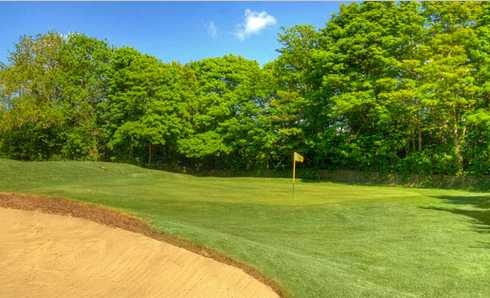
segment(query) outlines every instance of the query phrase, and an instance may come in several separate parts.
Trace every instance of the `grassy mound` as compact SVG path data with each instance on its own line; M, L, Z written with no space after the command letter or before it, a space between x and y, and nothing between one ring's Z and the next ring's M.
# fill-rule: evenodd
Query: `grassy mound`
M290 179L270 178L232 178L198 177L144 169L124 164L85 162L22 162L0 159L0 191L9 191L59 196L100 204L137 215L164 232L188 239L249 264L279 283L291 297L411 297L415 296L438 297L488 297L490 291L490 194L450 190L404 188L400 187L357 186L324 182L320 183L301 182L296 185L296 196L292 197Z

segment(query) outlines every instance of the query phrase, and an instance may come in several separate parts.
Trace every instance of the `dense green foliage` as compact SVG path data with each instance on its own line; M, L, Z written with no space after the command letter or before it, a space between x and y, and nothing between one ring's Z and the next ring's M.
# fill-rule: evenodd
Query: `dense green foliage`
M282 45L277 59L262 67L253 61L231 55L197 61L188 64L166 63L130 48L115 48L102 41L79 34L65 36L55 33L21 38L7 65L0 65L0 152L8 157L27 160L66 159L117 160L172 167L190 167L196 169L235 169L280 168L289 165L292 150L303 151L308 167L354 169L424 174L475 175L490 175L490 5L484 2L402 3L366 3L347 4L320 30L304 24L286 29L278 36Z
M290 179L196 177L146 169L125 164L92 162L24 162L0 159L1 176L0 190L64 197L102 205L140 216L158 229L208 247L253 266L268 277L276 280L290 297L487 297L490 291L490 194L448 190L348 185L344 184L303 182L296 185L296 197L291 196Z

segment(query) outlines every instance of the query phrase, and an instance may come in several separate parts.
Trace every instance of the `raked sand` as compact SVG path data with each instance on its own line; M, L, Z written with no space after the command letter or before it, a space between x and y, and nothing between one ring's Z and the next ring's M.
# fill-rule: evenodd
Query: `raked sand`
M264 297L279 297L271 288L257 280L240 269L140 234L99 224L82 218L49 214L40 212L0 208L0 297Z

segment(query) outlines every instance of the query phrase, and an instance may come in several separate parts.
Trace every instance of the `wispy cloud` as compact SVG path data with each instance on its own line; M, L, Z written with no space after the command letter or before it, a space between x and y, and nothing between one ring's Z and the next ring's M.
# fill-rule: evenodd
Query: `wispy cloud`
M218 29L214 22L212 21L206 25L206 29L209 36L214 39L216 38L218 33Z
M257 12L249 9L245 9L245 19L243 23L238 25L236 30L235 35L238 39L243 40L252 35L258 33L267 27L274 26L277 22L276 18L269 14L265 11Z

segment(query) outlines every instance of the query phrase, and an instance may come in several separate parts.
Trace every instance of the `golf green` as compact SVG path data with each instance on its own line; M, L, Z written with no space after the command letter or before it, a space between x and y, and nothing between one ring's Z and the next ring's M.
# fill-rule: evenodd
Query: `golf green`
M389 186L368 186L302 181L296 184L296 193L293 198L289 179L267 178L233 178L199 177L145 169L125 164L88 162L24 162L0 159L0 191L6 191L63 197L102 205L133 214L145 220L157 229L207 247L251 266L278 283L289 297L489 297L490 290L490 194L452 190L408 188Z

